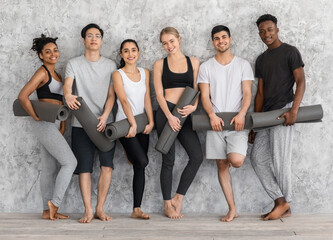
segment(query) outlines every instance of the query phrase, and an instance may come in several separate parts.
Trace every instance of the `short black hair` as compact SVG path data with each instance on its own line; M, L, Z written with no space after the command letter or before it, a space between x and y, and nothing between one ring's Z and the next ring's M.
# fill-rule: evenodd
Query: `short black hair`
M214 27L211 32L211 37L213 41L214 35L215 34L222 31L226 31L229 37L231 36L229 28L223 25L218 25Z
M47 37L43 34L41 34L41 37L35 38L33 40L33 44L31 49L36 52L41 61L43 61L40 57L39 55L41 54L43 49L45 45L49 43L53 43L57 46L56 40L58 39L57 37L55 38Z
M277 25L277 18L274 16L270 14L265 14L261 16L257 19L256 24L258 28L259 26L259 24L265 21L271 21Z
M84 38L85 38L86 34L87 31L92 28L95 28L99 30L102 37L103 39L104 32L98 25L94 23L90 23L81 30L81 37Z

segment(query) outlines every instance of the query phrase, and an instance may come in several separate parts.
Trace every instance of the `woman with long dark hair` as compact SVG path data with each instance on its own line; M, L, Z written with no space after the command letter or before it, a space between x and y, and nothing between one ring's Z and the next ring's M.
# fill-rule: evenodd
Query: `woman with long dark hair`
M55 70L55 66L59 58L59 51L56 42L57 38L46 37L43 33L41 37L33 39L33 44L32 48L37 54L43 64L35 73L26 85L23 87L18 96L19 101L23 107L32 118L31 123L31 128L33 132L43 146L44 152L42 160L42 169L40 179L40 184L43 201L43 211L42 218L54 220L57 219L67 219L68 217L57 212L66 191L71 180L72 175L76 167L77 163L76 159L63 135L65 131L65 123L57 121L53 123L41 121L34 110L29 97L32 93L36 90L39 101L62 105L63 85L60 75ZM61 169L58 172L58 163Z
M149 219L150 215L144 214L141 210L141 205L145 183L145 168L148 163L148 157L147 155L149 143L149 134L152 130L154 126L152 106L150 96L150 83L149 85L150 74L148 70L137 66L136 64L139 57L139 48L137 42L131 39L127 39L122 42L120 48L121 63L119 69L112 74L114 85L114 89L117 96L118 111L116 117L116 122L126 118L127 118L130 124L130 128L127 135L124 137L119 139L126 153L128 159L133 165L134 174L133 179L133 198L134 202L133 207L132 218ZM148 119L148 123L142 133L137 133L137 125L134 116L146 112Z

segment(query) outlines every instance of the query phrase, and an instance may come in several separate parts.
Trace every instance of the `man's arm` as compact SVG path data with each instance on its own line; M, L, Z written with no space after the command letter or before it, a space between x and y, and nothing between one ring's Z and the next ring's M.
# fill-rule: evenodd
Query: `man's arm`
M235 124L235 129L236 131L240 131L244 129L245 123L245 116L249 107L251 103L252 95L252 81L250 80L243 80L242 83L242 91L243 95L241 109L237 115L231 120L230 124L231 126L234 122Z
M222 126L224 126L224 124L223 120L216 115L213 109L212 104L210 100L210 87L208 83L199 83L199 86L201 94L201 101L204 109L209 117L211 126L214 131L222 131Z
M75 110L79 109L80 105L79 101L76 98L78 97L74 95L72 95L72 87L74 82L74 78L68 77L65 80L64 86L63 87L64 97L66 101L66 103L70 109Z
M292 107L289 111L283 114L278 119L285 118L284 126L285 125L286 126L293 125L296 121L298 111L299 107L304 95L305 89L305 76L303 67L299 67L294 70L293 71L294 78L296 83L296 88L295 95Z
M97 131L102 132L104 132L106 125L107 120L112 110L115 100L115 94L113 86L114 85L110 85L108 91L108 93L104 108L104 110L103 114L99 117L98 118L99 122L97 126Z

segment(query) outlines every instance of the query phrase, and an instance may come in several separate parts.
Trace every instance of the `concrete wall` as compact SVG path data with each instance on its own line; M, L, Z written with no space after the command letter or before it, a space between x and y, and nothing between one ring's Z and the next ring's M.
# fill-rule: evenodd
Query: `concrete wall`
M159 31L165 26L174 26L179 30L182 37L182 48L184 53L198 58L202 62L213 56L214 52L210 39L210 29L217 24L224 24L230 27L234 40L232 48L233 53L250 61L253 68L255 59L265 48L259 37L255 22L261 14L268 13L278 16L281 40L296 46L302 54L305 65L307 87L303 102L305 105L322 103L324 111L323 123L297 125L293 149L292 174L294 200L291 207L295 213L333 213L333 170L332 155L333 125L332 121L333 87L332 47L333 31L332 19L333 1L323 0L317 2L298 0L293 1L279 0L254 1L200 0L174 0L164 1L158 0L124 1L108 0L95 1L35 0L1 0L0 29L0 75L1 79L0 96L1 105L0 124L0 212L38 212L42 210L39 182L42 158L41 147L30 131L28 121L23 118L14 118L12 111L12 103L21 89L41 63L31 49L32 39L42 33L59 37L58 44L62 55L56 69L63 75L67 61L71 58L82 54L84 49L80 37L81 28L91 22L96 22L106 31L102 51L103 55L119 62L118 49L121 41L127 38L135 38L141 47L141 58L138 64L151 70L154 61L166 55L158 39ZM184 204L184 212L204 212L222 213L228 209L217 179L215 161L205 160L186 196ZM241 169L231 169L232 174L236 203L240 212L252 212L256 213L271 210L271 200L264 191L247 158ZM130 212L132 205L132 168L126 161L118 145L115 157L115 168L111 189L106 201L106 210L110 212ZM146 187L142 206L145 211L158 212L162 210L162 197L159 184L159 173L161 165L161 156L154 148L157 138L155 131L150 136L149 164L146 171ZM61 208L66 212L82 212L83 208L78 183L78 177L74 176ZM177 154L174 175L174 189L176 189L180 174L188 157L177 142ZM96 182L99 171L97 163L93 177L93 205L96 201ZM204 133L200 133L203 150L205 145Z

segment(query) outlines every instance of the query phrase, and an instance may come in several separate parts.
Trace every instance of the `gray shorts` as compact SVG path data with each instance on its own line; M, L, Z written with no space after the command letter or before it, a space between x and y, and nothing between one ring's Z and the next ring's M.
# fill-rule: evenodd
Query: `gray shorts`
M235 131L230 131L226 130L221 132L215 131L207 131L206 144L206 159L227 159L227 155L230 153L238 153L246 157L247 150L248 144L247 146L249 130Z

